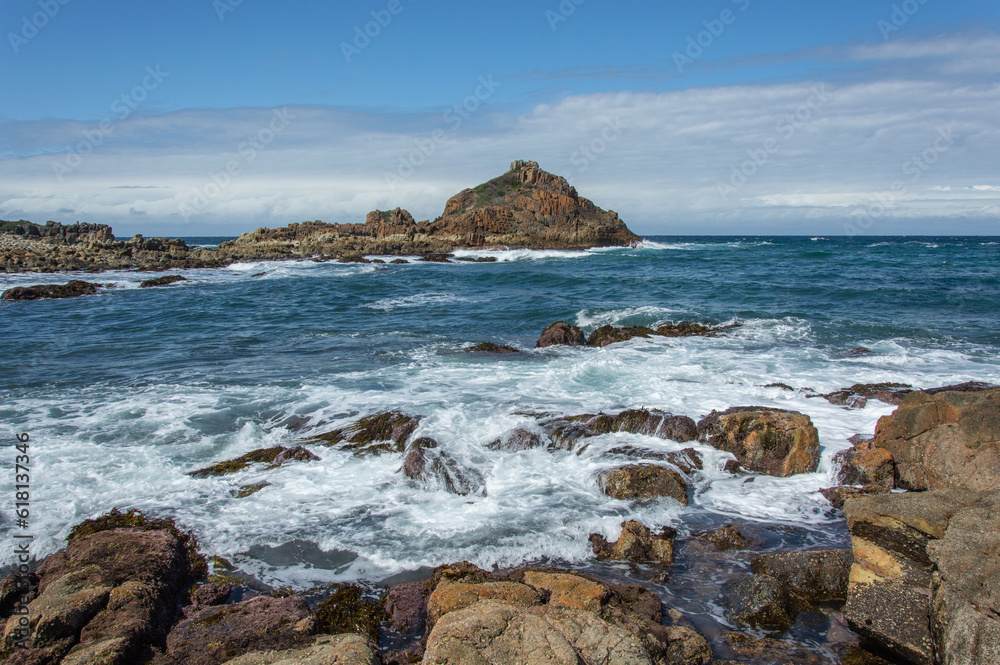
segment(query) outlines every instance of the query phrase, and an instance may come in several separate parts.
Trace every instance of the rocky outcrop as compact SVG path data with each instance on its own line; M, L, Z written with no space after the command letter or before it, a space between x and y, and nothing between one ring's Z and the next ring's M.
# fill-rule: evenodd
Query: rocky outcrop
M690 475L696 471L703 469L703 461L700 453L693 448L687 448L677 451L666 451L650 450L636 445L623 445L609 449L605 454L620 456L637 460L666 462L679 469L682 473Z
M537 432L526 428L515 428L497 439L487 444L487 448L498 451L517 452L545 446L547 442L543 440L543 436Z
M536 343L536 348L545 348L551 346L561 345L572 346L581 346L586 345L587 341L581 329L561 321L557 321L549 326L545 329Z
M118 665L135 662L152 646L160 642L166 634L183 593L193 580L204 572L204 562L192 537L181 532L170 521L149 519L137 512L121 513L114 511L104 517L82 523L70 533L65 551L49 556L38 570L37 596L27 606L27 614L16 614L7 620L3 637L3 651L16 650L15 660L26 663L62 662L68 665L111 663Z
M581 663L681 665L707 665L713 656L704 638L692 629L671 621L665 626L662 606L654 594L640 587L609 585L571 571L552 569L522 569L511 573L506 581L476 580L474 575L462 583L442 579L428 601L434 619L422 662L427 664L541 662L574 665Z
M254 651L229 661L223 665L382 665L382 659L377 646L361 634L324 635L315 638L311 645L302 648L277 651Z
M863 408L869 399L875 399L890 404L899 405L905 397L913 391L912 385L887 382L872 384L856 384L848 388L830 393L822 396L832 404L845 406L849 408Z
M920 665L1000 662L1000 491L984 492L953 488L916 493L862 497L848 500L845 509L852 537L854 557L845 612L851 628L904 660Z
M495 354L516 354L521 352L515 348L490 342L485 342L465 349L466 352L474 353Z
M402 470L403 474L410 479L417 480L429 487L435 488L439 487L450 493L466 496L483 490L484 480L481 474L474 469L462 465L450 455L441 449L436 440L423 436L412 443L404 459Z
M169 275L161 277L145 280L140 283L140 288L148 288L166 286L174 284L182 281L186 281L186 278L180 275Z
M681 443L691 441L697 438L698 430L694 420L685 416L677 416L663 411L642 409L631 409L615 415L599 414L585 414L550 420L540 423L551 438L553 447L564 449L572 449L580 439L616 432L625 432L639 434L676 441Z
M339 449L352 452L357 456L379 455L389 452L404 452L408 440L419 425L419 419L397 412L385 412L362 418L346 427L309 438L310 442L328 446L337 446Z
M839 486L821 489L819 493L823 495L835 509L842 510L847 500L855 497L889 493L890 490L882 486L872 485L868 485L861 487L843 486Z
M933 393L917 392L910 394L893 414L879 419L873 447L889 453L895 464L896 484L904 489L919 490L958 487L981 490L1000 489L1000 388L967 392L946 391Z
M613 326L607 325L596 329L591 333L587 339L587 345L593 347L603 347L613 344L630 340L635 337L649 338L654 334L653 330L641 326L621 328L617 328Z
M255 450L237 458L225 461L200 469L191 472L187 474L197 478L227 475L241 471L253 464L268 463L267 469L272 469L292 461L318 461L320 458L302 446L288 448L281 446Z
M734 407L722 412L714 411L698 423L699 439L718 449L734 454L743 468L760 473L780 477L816 471L820 455L818 433L808 416L798 412L758 407Z
M687 484L683 476L676 471L656 464L635 464L604 470L597 475L598 486L605 495L617 499L646 499L666 497L674 499L683 505L688 504Z
M733 621L754 628L781 632L789 627L799 612L806 608L806 604L789 590L788 586L777 579L765 574L755 574L735 581L727 586L728 608L727 616Z
M622 531L617 541L609 542L602 534L591 534L589 538L595 556L600 560L609 560L630 561L639 563L650 562L672 564L674 559L674 539L677 533L673 528L664 527L654 534L647 526L633 520L622 523Z
M767 575L779 581L800 597L811 602L845 601L847 596L849 571L853 563L852 549L840 549L838 550L825 550L770 553L756 556L751 562L751 572L756 575Z
M24 300L57 299L76 297L95 294L102 285L78 280L73 280L64 285L59 284L39 285L27 287L15 287L4 291L0 299L5 300Z
M892 490L895 486L895 465L892 454L887 449L875 447L872 440L858 440L853 448L838 453L833 457L834 465L838 468L837 479L844 485L877 486Z

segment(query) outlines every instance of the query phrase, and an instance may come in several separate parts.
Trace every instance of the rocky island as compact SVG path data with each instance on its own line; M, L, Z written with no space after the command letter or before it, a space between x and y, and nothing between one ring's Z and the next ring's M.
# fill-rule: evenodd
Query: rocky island
M536 161L514 161L508 172L474 188L464 190L449 199L441 216L433 221L416 222L406 209L370 212L364 223L327 223L319 221L296 223L277 229L262 228L220 245L217 249L191 248L182 240L136 236L126 241L116 240L109 226L98 224L62 225L52 221L43 226L26 222L0 222L0 268L7 272L101 271L119 269L167 269L216 267L242 261L296 259L318 256L331 257L346 261L357 260L367 254L394 255L444 254L459 248L494 249L514 248L565 249L632 245L640 241L614 211L605 211L583 197L564 178L542 170Z

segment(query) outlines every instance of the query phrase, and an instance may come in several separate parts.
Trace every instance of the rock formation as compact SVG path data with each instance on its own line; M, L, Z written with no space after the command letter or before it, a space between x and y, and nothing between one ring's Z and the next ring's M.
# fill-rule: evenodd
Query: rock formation
M734 407L722 412L714 411L698 423L699 439L714 447L734 454L742 467L755 472L781 477L815 471L818 465L820 453L818 434L809 417L798 412L758 407Z

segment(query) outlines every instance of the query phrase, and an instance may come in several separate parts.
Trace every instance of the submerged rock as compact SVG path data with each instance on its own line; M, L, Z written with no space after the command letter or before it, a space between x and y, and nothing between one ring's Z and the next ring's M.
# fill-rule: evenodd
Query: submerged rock
M809 417L798 412L760 407L734 407L722 412L714 411L698 423L699 439L713 447L734 454L742 467L755 472L780 477L786 477L794 474L815 472L819 462L820 450L818 434Z
M331 594L318 605L315 612L316 630L321 633L335 634L354 633L362 634L374 643L378 643L381 632L381 623L388 617L381 603L365 597L362 587L351 584L338 584L333 586Z
M237 458L225 461L188 473L188 475L198 478L227 475L241 471L256 463L269 463L268 469L272 469L291 461L318 461L320 458L301 446L290 448L278 446L270 448L255 450ZM253 491L258 491L268 484L265 483Z
M716 550L746 549L750 548L751 543L737 526L733 524L728 524L723 527L709 533L699 536L699 540L707 542L714 546Z
M834 550L800 551L763 554L755 557L751 562L751 572L756 575L767 575L780 581L801 598L811 602L845 601L847 596L849 571L853 563L852 549Z
M515 348L489 342L485 342L465 349L466 352L477 353L502 354L514 354L521 353L521 351Z
M654 334L652 329L640 326L633 327L619 328L609 325L596 328L590 335L587 340L587 345L593 347L603 347L612 344L626 341L635 337L649 338Z
M26 287L15 287L4 291L0 299L5 300L28 300L69 298L95 294L101 285L77 280L73 280L64 285L57 284L41 285Z
M729 609L727 613L731 620L753 628L759 628L770 631L783 631L791 625L799 611L805 608L804 602L791 593L788 587L779 580L768 575L755 574L731 583L728 588Z
M451 263L455 255L448 253L427 253L420 257L417 261L426 262L447 263Z
M421 481L430 486L439 485L448 492L464 496L480 492L485 484L481 474L474 469L466 467L442 450L434 439L426 437L415 440L404 458L402 472L406 477Z
M913 392L912 386L906 384L886 382L873 384L856 384L848 388L821 396L832 404L846 406L850 408L861 408L865 406L868 399L875 399L890 404L898 405L909 393Z
M596 414L585 414L555 419L541 423L542 427L548 432L555 447L565 449L572 449L577 441L581 439L616 432L625 432L639 434L676 441L681 443L697 439L698 430L695 422L690 418L656 410L631 409L616 415Z
M542 435L529 429L523 428L515 428L487 445L487 448L498 451L517 452L544 446L547 442L543 440Z
M674 539L677 531L665 526L655 535L649 528L636 521L632 520L623 523L621 534L617 541L609 542L600 534L591 534L589 538L595 556L600 560L611 560L630 561L639 563L650 562L672 564L674 557Z
M168 275L170 276L165 276L142 281L140 284L140 288L147 288L165 286L173 284L182 281L187 281L185 277L178 275Z
M702 324L691 322L681 322L676 324L672 323L662 324L656 328L655 334L659 336L670 337L683 337L696 336L711 337L716 336L722 331L740 327L740 324L732 324L724 326L713 326L709 324Z
M895 465L897 486L908 490L921 490L954 487L983 490L1000 488L1000 388L968 392L948 391L932 393L916 392L909 395L892 415L879 418L873 447L890 453Z
M604 470L597 475L597 482L602 492L608 496L617 499L643 499L665 497L672 498L684 505L688 504L687 484L682 475L676 471L656 464L635 464Z
M308 441L328 446L337 445L341 450L352 451L356 456L379 455L389 452L403 452L409 438L419 425L419 419L397 412L385 412L365 417L346 427L310 438Z
M556 345L579 346L583 346L587 344L586 339L581 329L561 321L552 324L545 329L536 343L536 348L543 348Z

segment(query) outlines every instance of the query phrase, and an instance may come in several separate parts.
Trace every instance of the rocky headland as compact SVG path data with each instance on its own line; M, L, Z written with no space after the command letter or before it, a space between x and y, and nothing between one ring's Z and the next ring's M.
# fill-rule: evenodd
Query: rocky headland
M79 223L66 226L51 221L42 226L28 222L0 222L0 268L6 272L98 271L121 269L158 270L215 267L243 261L313 258L364 261L364 255L419 255L446 262L450 261L449 252L463 248L486 249L524 248L537 249L572 249L633 245L640 240L613 211L605 211L579 194L564 178L542 170L535 161L515 161L508 172L474 188L464 190L449 199L441 216L433 221L418 222L404 209L371 212L364 223L325 223L319 221L296 223L277 229L262 228L220 245L217 249L192 248L181 240L136 236L128 240L117 240L108 225Z

